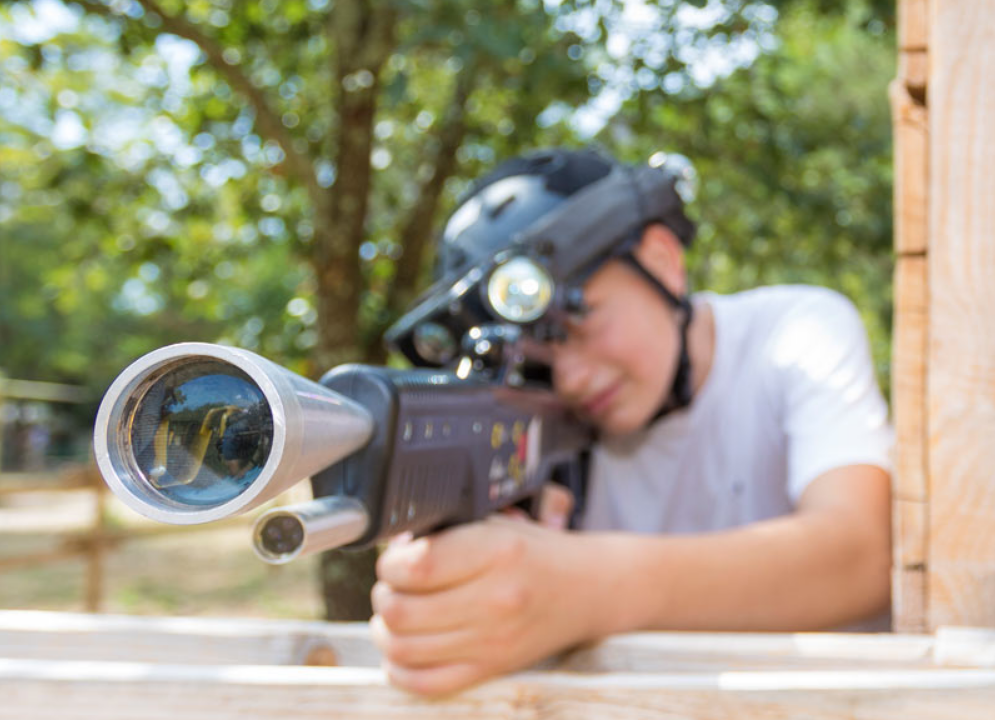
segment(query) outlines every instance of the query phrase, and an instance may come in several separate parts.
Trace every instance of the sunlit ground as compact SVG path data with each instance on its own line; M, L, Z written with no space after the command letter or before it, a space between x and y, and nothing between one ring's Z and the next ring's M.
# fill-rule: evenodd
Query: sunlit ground
M112 500L108 506L114 528L142 531L166 529L164 533L123 541L107 554L102 576L102 612L131 614L318 619L322 613L315 559L307 558L280 567L270 566L256 559L249 542L250 520L231 521L218 528L166 528L148 523ZM0 560L57 550L68 537L90 525L93 515L93 494L84 490L0 496ZM85 610L87 560L79 555L73 559L59 560L11 570L0 570L0 609L26 609L79 612Z

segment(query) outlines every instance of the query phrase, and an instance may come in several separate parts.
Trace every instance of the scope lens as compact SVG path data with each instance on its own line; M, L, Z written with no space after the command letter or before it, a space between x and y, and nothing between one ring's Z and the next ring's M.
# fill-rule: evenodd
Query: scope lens
M213 359L197 358L174 366L157 378L139 400L130 418L129 438L132 464L148 487L171 501L190 506L217 506L232 500L246 490L261 472L269 456L273 441L273 421L270 408L261 389L248 375L232 365Z

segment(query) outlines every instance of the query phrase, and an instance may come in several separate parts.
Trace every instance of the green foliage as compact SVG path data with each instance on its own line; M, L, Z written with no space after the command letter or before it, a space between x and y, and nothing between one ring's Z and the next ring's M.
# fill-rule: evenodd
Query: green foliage
M879 375L887 386L890 357L892 249L892 148L887 83L894 75L894 38L888 32L870 33L865 30L866 6L842 14L818 12L818 2L794 2L779 19L777 47L707 89L689 88L673 97L659 93L634 97L604 133L606 142L636 160L658 150L682 153L693 159L702 182L693 211L699 222L699 234L689 258L694 286L724 293L771 283L811 283L838 289L857 303L868 327Z
M338 83L330 3L315 0L161 2L162 18L146 2L89 0L68 6L76 21L27 39L8 31L39 12L35 2L8 3L0 11L0 362L8 374L105 385L127 360L161 343L183 339L220 340L255 348L312 376L321 371L313 355L322 331L313 262L327 221L320 204L336 192L341 100L369 82L360 72ZM682 152L694 160L701 176L699 240L691 258L695 286L727 291L766 282L816 282L840 288L864 309L880 366L887 365L890 319L890 129L884 89L892 74L894 12L891 2L802 0L646 3L656 14L635 16L623 2L511 0L481 7L466 0L396 0L376 7L396 13L392 46L376 78L378 93L372 132L372 185L353 272L363 278L357 317L361 344L371 344L395 311L389 303L400 265L415 263L424 282L432 257L399 245L405 224L424 199L422 187L434 171L459 79L470 79L455 163L431 216L437 222L470 179L499 159L534 146L585 143L587 133L603 125L598 141L634 161L660 149ZM320 191L316 196L287 159L293 152L306 160ZM261 110L276 117L282 138L263 131ZM198 48L164 29L186 35L204 40Z
M762 283L813 282L837 288L856 300L868 323L882 377L889 357L891 254L890 125L884 87L893 75L893 0L646 0L506 0L485 4L463 0L75 0L25 0L0 4L0 367L11 376L84 383L99 391L132 358L157 346L179 340L223 341L254 349L307 375L317 376L330 361L370 357L377 337L429 273L433 229L470 180L499 160L538 145L580 145L593 137L622 157L637 162L660 150L681 152L694 160L703 182L695 209L701 230L690 260L694 286L727 292ZM342 587L342 560L322 558L328 610L339 618L366 619L370 578Z

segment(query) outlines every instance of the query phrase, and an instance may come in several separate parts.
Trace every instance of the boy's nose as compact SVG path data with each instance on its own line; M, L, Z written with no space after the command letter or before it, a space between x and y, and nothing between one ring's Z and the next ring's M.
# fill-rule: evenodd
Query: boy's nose
M591 375L592 365L582 350L574 343L567 342L558 345L553 349L552 366L552 372L554 389L563 399L570 403L578 402L582 400Z

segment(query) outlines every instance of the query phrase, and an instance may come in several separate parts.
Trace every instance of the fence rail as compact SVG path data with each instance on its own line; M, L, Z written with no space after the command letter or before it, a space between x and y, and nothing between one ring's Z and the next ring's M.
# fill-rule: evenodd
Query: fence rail
M187 526L157 525L118 528L111 520L109 509L110 494L95 465L89 463L69 466L60 470L34 473L0 473L0 499L37 493L88 492L92 495L92 511L89 523L82 528L56 531L59 541L56 547L47 550L0 557L0 573L81 558L85 565L85 573L83 605L87 612L100 612L104 607L107 556L123 543L182 532L187 533L210 529L206 526Z

